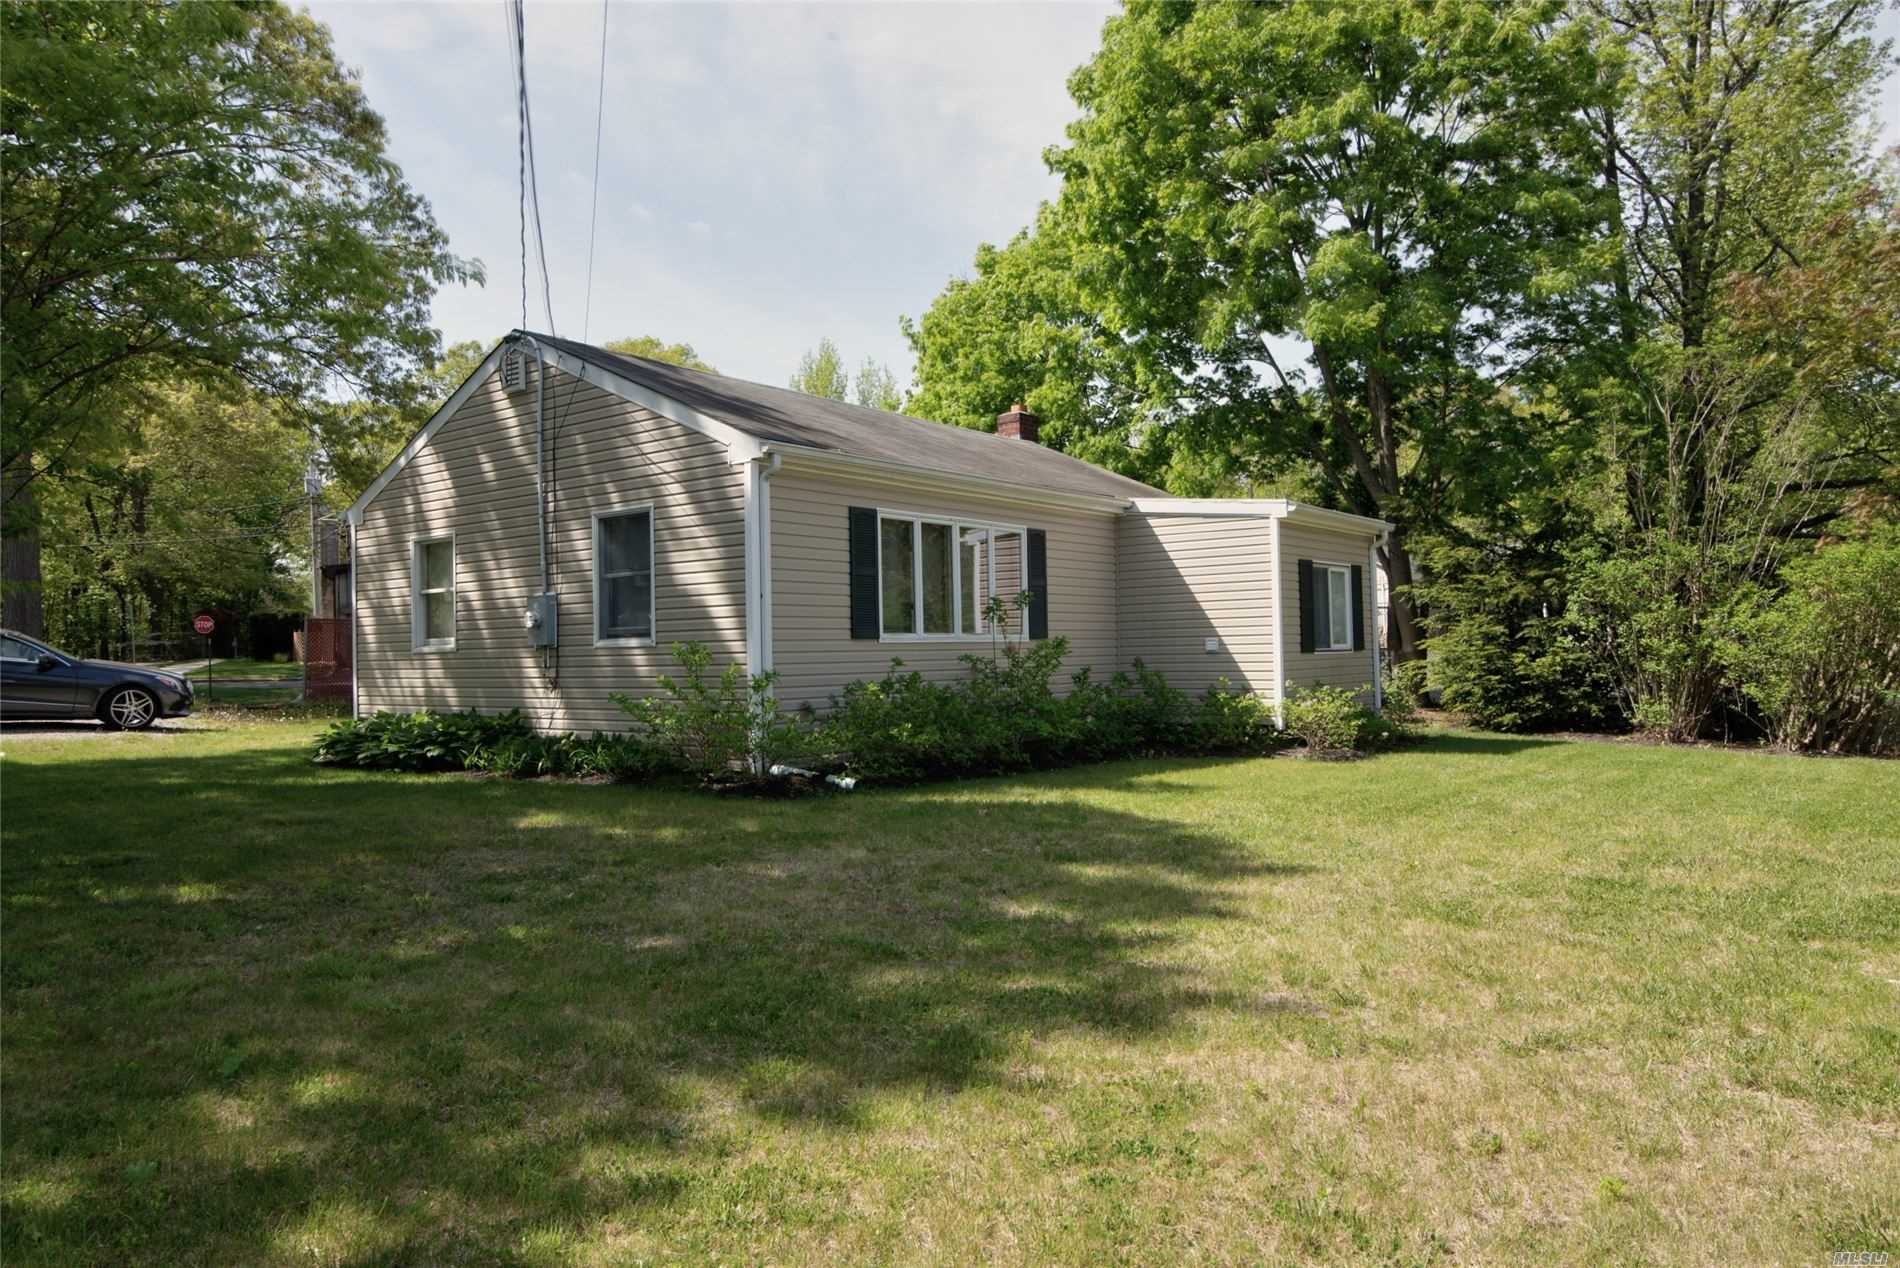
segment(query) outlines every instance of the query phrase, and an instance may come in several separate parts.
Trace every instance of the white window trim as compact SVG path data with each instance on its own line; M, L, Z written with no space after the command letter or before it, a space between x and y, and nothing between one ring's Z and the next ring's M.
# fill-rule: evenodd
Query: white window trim
M455 534L452 529L449 533L412 537L410 541L410 571L412 652L435 653L456 651L459 628L459 554ZM450 545L451 553L450 583L448 589L451 599L450 635L448 639L428 640L426 636L426 592L423 586L422 550L425 546L445 541Z
M1027 526L948 514L879 507L877 543L879 641L892 643L987 644L996 636L983 625L982 609L994 595L994 565L989 570L988 587L991 592L982 596L984 602L977 605L978 631L962 630L962 608L961 541L964 530L982 530L992 534L1014 533L1020 536L1026 582L1027 560ZM883 628L884 610L882 553L883 539L882 524L885 519L910 521L912 533L913 620L920 633L886 633ZM947 633L923 633L923 603L921 526L926 522L949 526L951 530L952 610L954 631Z
M593 645L597 647L652 647L657 645L657 596L659 580L657 518L652 502L616 507L595 512L592 517L590 566L593 590L593 614L592 623ZM601 520L643 512L647 513L649 532L649 636L602 636L601 623L604 609L602 601L602 571Z
M1311 560L1315 575L1315 589L1317 593L1322 583L1322 574L1330 570L1344 573L1348 602L1345 643L1339 646L1321 645L1316 641L1314 655L1327 655L1352 652L1353 626L1351 615L1353 594L1351 565L1329 560ZM1331 630L1315 631L1330 641ZM1328 612L1330 617L1330 593L1328 593Z

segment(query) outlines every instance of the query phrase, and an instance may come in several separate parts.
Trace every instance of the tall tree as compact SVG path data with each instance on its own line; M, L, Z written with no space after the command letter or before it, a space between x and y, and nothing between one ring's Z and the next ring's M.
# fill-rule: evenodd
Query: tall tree
M1140 478L1157 479L1166 459L1167 419L1148 408L1138 381L1136 359L1081 293L1075 273L1074 249L1056 208L1044 205L1035 224L1003 246L979 245L972 275L951 280L919 321L905 318L901 326L916 355L916 383L907 408L920 417L980 430L994 430L996 416L1019 401L1042 419L1041 443Z
M0 88L6 161L0 168L0 402L5 532L16 539L34 526L34 486L108 457L135 437L133 401L146 383L208 381L231 374L272 398L307 407L298 423L348 421L324 403L342 392L401 406L419 383L414 371L438 346L427 306L437 284L480 279L479 267L450 254L429 210L385 153L385 130L351 74L337 63L324 26L279 4L62 2L0 6L7 67ZM31 551L7 551L8 566L27 571Z
M1616 272L1623 358L1620 376L1573 401L1600 428L1598 457L1606 473L1594 547L1577 573L1578 620L1616 675L1623 705L1637 723L1674 739L1693 738L1722 704L1726 680L1718 654L1725 630L1760 587L1774 588L1791 547L1819 534L1878 486L1894 487L1900 454L1900 384L1894 379L1894 297L1884 275L1893 262L1894 192L1869 153L1866 122L1875 85L1892 64L1890 48L1872 39L1876 0L1668 0L1664 3L1592 0L1588 13L1615 50L1623 91L1592 113L1625 249Z
M821 337L817 346L805 353L789 384L796 391L842 401L850 398L850 373L836 345L827 337Z
M1394 521L1381 555L1393 584L1391 637L1398 658L1422 655L1408 539L1463 506L1494 499L1532 447L1510 391L1555 357L1574 327L1568 302L1601 267L1602 207L1582 112L1600 88L1587 32L1563 21L1557 0L1386 0L1382 3L1176 6L1139 0L1106 25L1101 52L1070 81L1084 113L1050 161L1063 178L1063 210L1075 225L1081 285L1139 357L1152 394L1173 400L1188 434L1202 447L1250 432L1265 451L1319 471L1336 503ZM1310 345L1311 376L1273 350L1288 338Z
M861 364L853 381L853 401L862 406L888 411L897 411L903 407L903 394L892 371L885 365L868 356Z
M44 567L49 606L47 634L59 645L85 654L127 657L130 644L152 629L181 634L192 612L206 606L248 611L271 606L295 607L307 597L307 583L297 576L309 539L302 477L309 452L276 415L277 407L232 382L154 389L146 394L133 437L109 460L70 469L42 487Z
M625 355L660 361L702 371L715 372L714 367L704 361L689 343L669 344L654 336L646 335L610 341L602 345L606 350Z

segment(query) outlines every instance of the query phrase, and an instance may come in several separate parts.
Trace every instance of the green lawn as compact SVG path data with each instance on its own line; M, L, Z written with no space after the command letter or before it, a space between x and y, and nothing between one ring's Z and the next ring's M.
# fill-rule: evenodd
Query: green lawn
M1127 763L1036 777L775 803L649 789L340 773L307 764L312 725L236 720L192 735L0 736L4 807L4 1258L6 1263L1158 1263L1825 1263L1830 1250L1900 1251L1900 765L1446 734L1399 755L1343 765L1281 760Z
M296 703L302 695L302 682L294 682L284 686L236 686L219 681L208 687L202 682L195 683L194 709L202 713L205 709L278 707Z
M210 677L219 683L227 679L269 679L275 681L302 681L304 666L297 662L279 662L237 658L213 661ZM194 666L189 662L183 662L187 667L183 672L196 684L202 684L207 676L204 662L200 661Z

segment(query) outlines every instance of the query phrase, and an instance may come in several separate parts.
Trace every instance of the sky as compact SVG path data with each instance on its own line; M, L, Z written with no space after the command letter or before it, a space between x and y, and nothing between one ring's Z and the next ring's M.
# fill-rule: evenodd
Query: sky
M908 382L912 360L899 317L920 317L950 278L968 273L978 243L1007 241L1058 188L1041 159L1075 114L1065 81L1094 52L1111 5L1089 3L612 3L607 19L604 114L590 301L588 255L602 5L541 0L526 7L525 45L556 334L600 341L642 333L689 344L725 374L783 384L822 335L833 339L852 365L872 356ZM391 154L431 205L455 252L483 261L486 286L444 288L433 309L446 341L491 341L522 322L515 107L503 3L356 2L309 6L331 29L340 60L358 69L369 101L387 120ZM1900 145L1900 79L1889 79L1878 111L1885 145ZM538 274L531 274L530 328L544 329ZM1882 33L1900 39L1900 11L1882 15Z
M590 314L587 265L602 5L544 2L526 7L527 71L557 334L597 341L642 333L688 343L723 373L783 384L822 335L832 337L851 364L873 356L908 381L912 359L898 319L921 316L950 277L967 272L978 243L1007 241L1057 189L1040 156L1074 114L1064 82L1095 48L1110 6L1079 4L612 4L607 23L607 72ZM412 185L428 199L455 252L484 262L486 286L444 288L433 309L446 340L493 340L521 322L516 126L503 4L311 4L388 127L390 150ZM530 327L544 330L537 276L531 275Z

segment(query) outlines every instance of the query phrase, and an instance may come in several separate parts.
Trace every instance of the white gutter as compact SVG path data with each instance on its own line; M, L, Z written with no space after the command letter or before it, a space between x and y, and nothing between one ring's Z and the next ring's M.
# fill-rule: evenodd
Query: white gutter
M1136 513L1151 516L1176 515L1209 518L1291 518L1361 531L1383 532L1393 526L1381 519L1333 510L1282 499L1137 497L1130 500L1129 509Z

